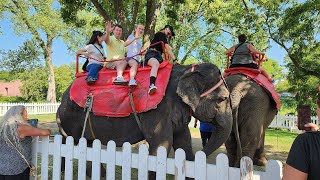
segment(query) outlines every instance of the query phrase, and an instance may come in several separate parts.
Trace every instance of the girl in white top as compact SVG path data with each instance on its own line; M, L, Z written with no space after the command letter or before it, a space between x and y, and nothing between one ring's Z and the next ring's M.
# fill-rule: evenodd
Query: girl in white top
M89 72L88 73L86 80L88 84L91 84L98 80L98 71L101 70L103 66L103 62L98 62L105 60L105 54L102 45L101 45L104 39L103 34L101 31L93 31L93 33L87 45L83 48L79 49L76 53L88 57L88 61L89 61L85 69Z
M144 27L142 24L138 24L135 29L134 34L129 35L128 39L126 41L127 44L129 44L127 48L127 57L129 57L133 56L137 54L141 51L142 47L142 42L140 39L140 38L144 32ZM141 60L141 56L136 56L129 59L127 59L127 62L131 68L129 73L130 77L129 86L134 86L138 85L136 83L135 76L137 72L138 66L138 62Z

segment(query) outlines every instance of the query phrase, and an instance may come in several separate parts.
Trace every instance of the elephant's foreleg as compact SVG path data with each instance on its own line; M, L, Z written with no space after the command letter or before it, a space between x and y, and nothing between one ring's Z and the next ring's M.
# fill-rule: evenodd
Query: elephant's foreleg
M192 161L194 160L194 154L192 150L192 146L190 130L189 129L187 125L185 128L178 132L173 135L173 146L174 150L181 148L185 151L186 155L186 159Z

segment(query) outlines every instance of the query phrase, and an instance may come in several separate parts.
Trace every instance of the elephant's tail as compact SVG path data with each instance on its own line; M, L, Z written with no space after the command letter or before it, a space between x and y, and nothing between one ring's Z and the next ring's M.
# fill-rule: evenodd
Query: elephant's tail
M59 115L58 111L59 113L59 108L56 114L56 120L59 130L60 134L64 136L66 139L67 137L68 136L64 130L61 125L61 121Z
M234 131L237 144L237 152L238 156L236 156L242 158L242 150L240 138L238 124L238 112L239 106L235 106L237 107L234 107L233 116L233 122L234 120L233 125L235 126L233 126L234 128L233 129Z

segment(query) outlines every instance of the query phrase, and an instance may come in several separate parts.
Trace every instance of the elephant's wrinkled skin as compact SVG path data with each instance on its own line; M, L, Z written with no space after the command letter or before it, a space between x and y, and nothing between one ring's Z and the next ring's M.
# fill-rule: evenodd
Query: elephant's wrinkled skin
M274 101L269 97L265 90L254 81L249 79L242 75L231 75L225 78L227 84L230 91L233 113L233 119L238 122L238 128L241 144L242 152L242 156L247 156L253 159L254 164L261 166L266 164L267 161L264 152L264 145L265 131L274 118L277 112L276 106ZM239 166L240 158L239 151L237 153L237 145L235 137L234 129L233 129L229 138L226 143L225 143L229 159L230 165L233 166ZM235 121L233 124L236 125Z
M231 131L232 125L232 114L229 102L229 92L223 83L215 90L208 95L200 98L201 94L209 89L219 82L220 78L220 74L218 69L214 64L205 63L195 66L194 72L191 72L191 65L188 66L174 65L172 71L165 96L157 108L143 113L138 114L142 127L142 133L140 130L133 115L121 118L105 117L98 117L91 114L94 132L97 138L101 140L102 144L106 144L110 140L114 140L118 146L122 146L123 142L136 143L144 139L149 143L149 153L155 155L158 147L163 145L169 152L172 146L174 149L181 148L185 150L187 159L193 160L194 156L192 152L191 137L188 125L190 121L190 111L193 110L192 115L196 118L206 122L211 122L217 127L205 149L204 147L204 152L209 155L226 141ZM64 129L67 135L73 136L77 144L81 135L85 114L82 108L69 99L69 87L64 94L59 108L57 114L61 122L57 124ZM84 136L89 140L93 140L88 127Z

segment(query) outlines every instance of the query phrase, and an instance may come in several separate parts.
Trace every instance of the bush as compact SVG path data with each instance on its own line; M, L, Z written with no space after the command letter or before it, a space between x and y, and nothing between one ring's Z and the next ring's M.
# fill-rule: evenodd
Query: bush
M5 96L0 96L0 102L3 103L13 103L26 102L26 100L22 97Z

